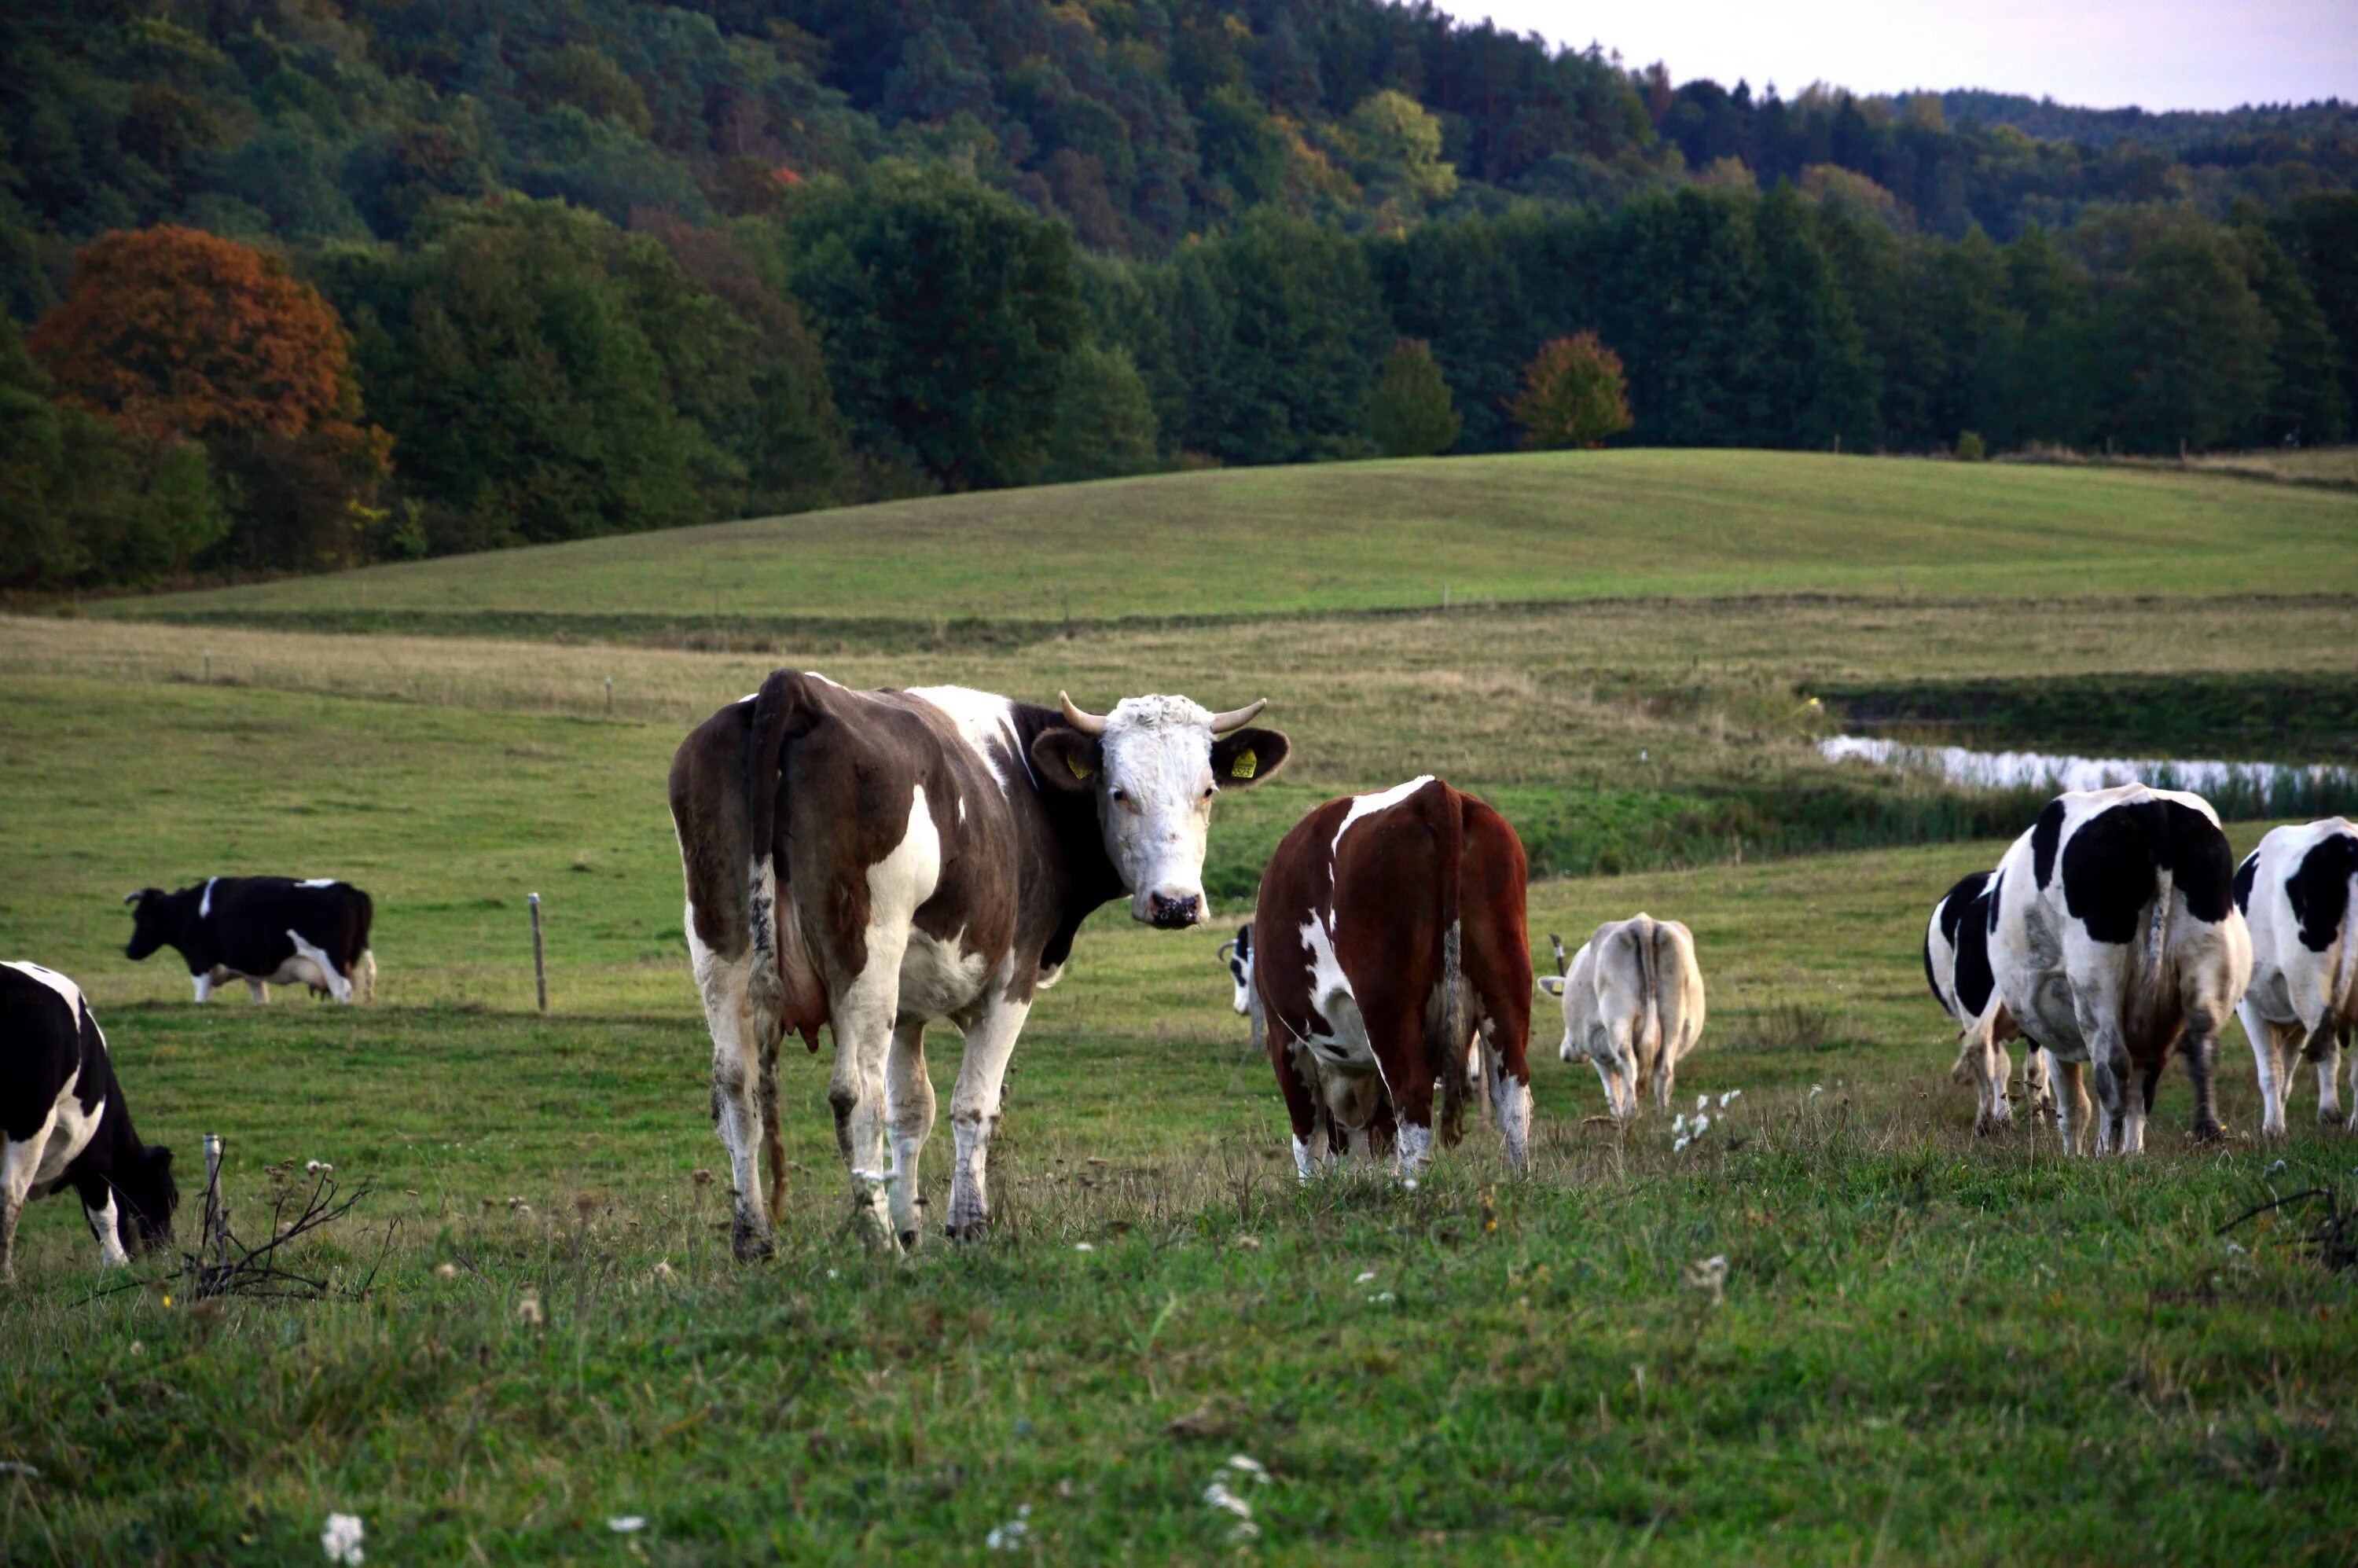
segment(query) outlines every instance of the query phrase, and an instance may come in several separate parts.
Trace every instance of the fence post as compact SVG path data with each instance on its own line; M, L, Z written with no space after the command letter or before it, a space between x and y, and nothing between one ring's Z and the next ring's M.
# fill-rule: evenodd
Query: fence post
M613 709L613 677L610 675L604 677L605 716L611 719Z
M200 1254L209 1251L223 1233L226 1212L220 1197L219 1184L223 1148L222 1140L217 1132L206 1132L202 1140L206 1176L201 1231L198 1249Z
M548 995L545 964L545 954L540 895L535 892L528 895L532 930L534 964L538 1009L545 1013L548 1007Z

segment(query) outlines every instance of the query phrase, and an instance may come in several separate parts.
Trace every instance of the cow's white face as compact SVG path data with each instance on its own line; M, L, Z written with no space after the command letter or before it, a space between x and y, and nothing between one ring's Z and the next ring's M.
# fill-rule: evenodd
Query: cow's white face
M1102 744L1104 779L1097 801L1107 850L1131 893L1133 918L1165 928L1189 927L1210 918L1201 882L1212 802L1218 790L1212 771L1211 713L1185 697L1149 697L1124 699L1109 715Z
M1035 738L1032 757L1044 784L1092 794L1108 856L1131 896L1133 918L1160 927L1183 929L1210 918L1201 882L1212 802L1222 787L1249 787L1276 773L1290 753L1286 736L1273 730L1239 727L1215 738L1213 714L1184 697L1151 696L1123 699L1101 721L1100 734L1054 727Z

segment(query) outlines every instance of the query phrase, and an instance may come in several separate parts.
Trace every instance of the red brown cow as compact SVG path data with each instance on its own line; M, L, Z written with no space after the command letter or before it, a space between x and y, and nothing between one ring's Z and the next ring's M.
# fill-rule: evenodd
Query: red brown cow
M1336 799L1315 808L1282 840L1264 874L1256 917L1253 981L1268 1022L1268 1045L1293 1124L1298 1173L1305 1180L1340 1148L1370 1158L1395 1144L1400 1172L1413 1175L1432 1152L1435 1082L1441 1083L1443 1142L1455 1143L1463 1127L1470 1039L1478 1029L1486 1047L1484 1073L1512 1166L1525 1162L1531 1105L1527 1044L1532 979L1525 916L1526 860L1517 834L1491 806L1427 775L1382 792Z

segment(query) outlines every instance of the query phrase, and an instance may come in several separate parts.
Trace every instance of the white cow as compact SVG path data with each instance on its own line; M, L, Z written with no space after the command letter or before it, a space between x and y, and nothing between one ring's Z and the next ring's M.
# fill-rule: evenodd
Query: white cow
M2081 1065L2093 1062L2103 1115L2094 1145L2097 1152L2141 1153L2152 1087L2171 1049L2182 1047L2197 1100L2192 1131L2203 1140L2222 1136L2212 1082L2218 1033L2244 994L2253 967L2250 936L2233 896L2234 860L2214 811L2199 795L2130 784L2057 796L2002 859L1991 893L1997 913L1987 936L1997 1000L2027 1035L2043 1044L2057 1063L2060 1130L2066 1153L2082 1152L2090 1108ZM1994 1029L1999 1010L1994 1006L1982 1014L1981 1029ZM2143 1071L2144 1092L2132 1082L2132 1066Z
M1684 925L1640 914L1600 925L1575 955L1565 976L1541 978L1541 989L1561 999L1565 1030L1559 1054L1566 1063L1587 1059L1596 1068L1614 1116L1626 1120L1637 1114L1639 1081L1650 1081L1658 1105L1667 1109L1673 1091L1676 1062L1696 1044L1705 1020L1704 990L1691 933Z
M2320 1121L2329 1125L2341 1119L2336 1077L2341 1052L2358 1019L2358 934L2351 916L2358 900L2358 827L2340 816L2271 831L2235 873L2234 896L2248 923L2254 957L2251 981L2238 1010L2255 1057L2264 1106L2263 1133L2283 1135L2294 1050L2317 1069ZM2358 1055L2352 1062L2353 1108L2358 1108ZM2350 1128L2358 1131L2358 1108L2353 1108Z

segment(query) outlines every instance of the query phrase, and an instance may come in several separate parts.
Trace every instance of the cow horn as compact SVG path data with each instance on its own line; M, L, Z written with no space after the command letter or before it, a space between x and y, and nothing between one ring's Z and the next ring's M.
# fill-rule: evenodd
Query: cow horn
M1268 699L1263 697L1241 708L1229 710L1214 716L1209 726L1214 736L1222 736L1242 728L1257 716L1267 705Z
M142 892L134 892L125 895L123 901L125 905L131 905L139 903L144 895Z
M1060 691L1060 702L1066 723L1079 733L1095 737L1102 737L1106 732L1108 722L1107 717L1093 714L1078 708L1065 692Z
M1222 962L1226 962L1236 948L1237 942L1232 938L1222 943L1217 950L1217 956Z

